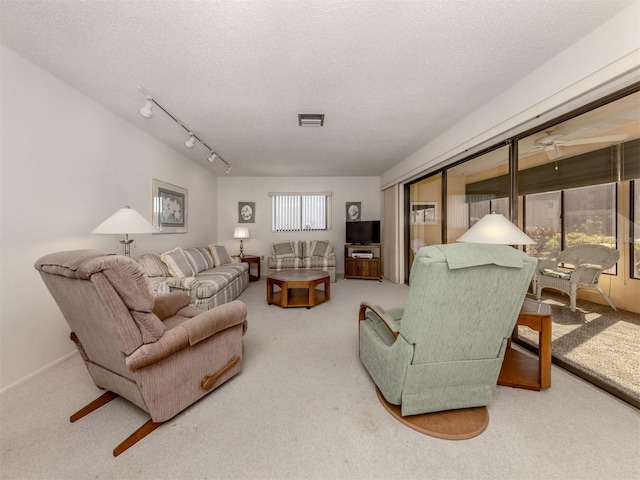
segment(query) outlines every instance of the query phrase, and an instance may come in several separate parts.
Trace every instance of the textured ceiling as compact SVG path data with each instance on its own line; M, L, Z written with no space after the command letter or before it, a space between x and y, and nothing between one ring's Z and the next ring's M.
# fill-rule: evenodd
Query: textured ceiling
M282 176L379 175L632 3L633 0L432 0L412 1L304 0L206 1L184 0L0 0L0 38L2 43L198 163L220 174L224 169L205 160L209 154L199 143L190 151L182 145L187 135L158 110L150 121L137 114L145 99L136 87L143 86L161 104L233 166L232 175ZM324 128L299 128L298 113L325 113Z

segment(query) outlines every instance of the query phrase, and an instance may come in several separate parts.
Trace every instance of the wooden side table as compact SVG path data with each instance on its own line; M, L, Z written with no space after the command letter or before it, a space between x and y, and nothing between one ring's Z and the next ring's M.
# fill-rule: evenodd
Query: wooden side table
M258 281L260 278L261 259L260 256L252 255L248 254L244 254L241 258L239 255L234 255L231 257L240 259L241 262L249 263L249 281L251 282ZM251 265L253 264L257 265L257 275L253 275L251 272Z
M497 384L500 385L539 391L551 387L552 339L551 333L552 323L550 306L531 299L526 299L518 318L516 325L526 326L538 332L538 359L512 348L510 338L508 343Z

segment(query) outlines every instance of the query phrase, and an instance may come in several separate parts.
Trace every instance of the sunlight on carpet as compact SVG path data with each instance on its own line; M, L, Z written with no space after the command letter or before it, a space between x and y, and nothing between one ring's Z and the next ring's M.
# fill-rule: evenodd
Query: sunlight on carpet
M569 308L569 297L554 292L544 291L541 300L552 306L552 320L553 356L573 366L640 401L640 379L637 373L640 369L640 314L623 311L614 312L610 307L578 299L576 311L572 313ZM525 327L518 327L518 335L521 340L531 345L537 346L537 333Z

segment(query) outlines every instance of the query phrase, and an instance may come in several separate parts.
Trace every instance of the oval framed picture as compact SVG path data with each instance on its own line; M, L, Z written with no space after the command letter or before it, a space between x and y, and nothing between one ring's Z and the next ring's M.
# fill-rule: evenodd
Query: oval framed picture
M346 202L346 217L347 221L359 221L361 217L361 202Z
M255 202L238 202L238 223L255 223Z

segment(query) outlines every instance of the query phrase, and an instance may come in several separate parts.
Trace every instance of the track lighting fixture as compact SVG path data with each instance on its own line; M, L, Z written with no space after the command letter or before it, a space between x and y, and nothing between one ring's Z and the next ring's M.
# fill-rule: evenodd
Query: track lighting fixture
M141 86L137 88L144 95L146 99L144 106L139 109L140 115L146 118L151 118L153 114L152 108L154 105L158 107L189 134L189 138L184 143L185 147L192 149L196 140L211 152L211 156L206 159L212 164L218 159L226 165L226 174L230 174L231 170L231 165L225 160L213 151L211 147L189 129L178 119L170 113L161 105Z
M152 108L154 104L153 103L150 99L147 99L144 106L139 109L139 111L140 115L148 119L152 117L153 113Z

